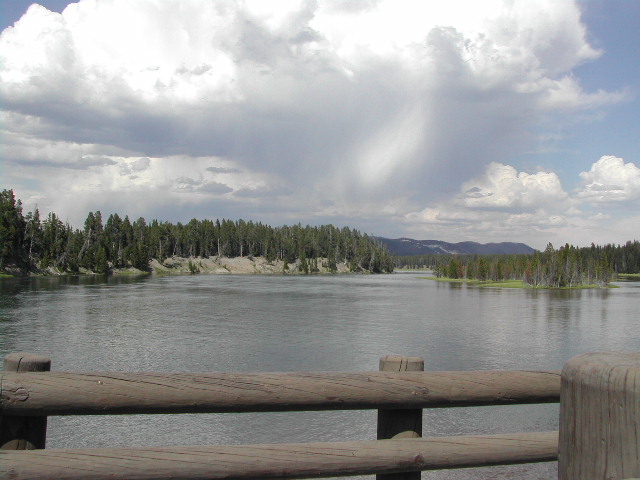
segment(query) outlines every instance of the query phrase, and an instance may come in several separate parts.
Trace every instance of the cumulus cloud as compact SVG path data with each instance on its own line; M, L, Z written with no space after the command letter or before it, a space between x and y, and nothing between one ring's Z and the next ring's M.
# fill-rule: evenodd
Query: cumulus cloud
M623 159L610 155L605 155L592 165L588 172L581 172L580 175L583 183L582 187L578 192L578 197L594 202L616 202L632 200L640 197L640 170L633 162L625 163Z
M488 165L483 176L464 183L462 187L462 193L459 197L459 202L464 206L473 208L536 209L546 205L555 205L564 203L568 198L568 194L564 191L557 175L552 172L541 172L530 174L523 172L517 172L515 168L509 165L493 162Z
M432 205L424 209L406 214L404 219L414 232L429 232L432 238L436 235L442 235L446 238L458 238L473 239L482 238L486 241L503 241L507 239L523 241L522 232L526 232L526 242L534 244L548 240L550 229L567 226L581 216L571 205L569 195L564 191L556 174L552 172L539 172L531 174L517 171L513 166L492 162L487 166L482 174L462 184L459 193L452 198Z
M637 215L629 215L628 210L614 209L598 210L599 206L620 206L617 202L634 200L640 197L640 169L632 163L625 163L623 159L613 156L604 156L591 165L590 171L580 173L582 186L571 193L565 192L556 173L543 171L530 174L518 171L512 166L494 162L488 165L482 174L462 184L458 193L450 198L434 203L423 209L409 212L404 215L405 228L409 235L420 238L448 239L455 241L466 239L489 241L520 241L541 249L550 241L556 244L572 243L578 245L587 246L591 244L622 243L637 237Z
M551 0L470 2L461 0L426 2L419 0L347 2L336 0L245 1L175 0L80 0L58 14L34 4L17 23L0 34L0 87L7 182L24 197L32 196L59 213L108 205L114 210L139 201L151 211L192 218L194 209L236 212L255 212L304 221L346 219L358 224L381 214L385 219L404 219L446 200L464 184L454 204L471 217L486 209L523 210L528 215L568 199L555 173L520 173L506 164L515 146L529 145L541 118L605 106L621 100L620 92L586 92L571 70L603 54L589 44L577 2ZM56 195L51 183L69 191L70 195Z
M589 208L587 202L602 201L603 196L609 200L618 200L631 197L631 192L637 189L637 179L638 169L632 164L625 164L620 158L605 156L593 164L591 171L580 174L585 184L582 189L572 193L565 192L557 175L552 172L538 172L531 174L519 172L512 166L494 162L488 165L483 174L462 184L458 194L422 209L405 214L404 219L408 231L418 238L473 239L487 241L502 241L506 239L523 242L541 249L550 241L556 244L570 243L587 246L592 242L601 244L626 241L636 237L631 227L632 221L617 214L616 209L603 212Z

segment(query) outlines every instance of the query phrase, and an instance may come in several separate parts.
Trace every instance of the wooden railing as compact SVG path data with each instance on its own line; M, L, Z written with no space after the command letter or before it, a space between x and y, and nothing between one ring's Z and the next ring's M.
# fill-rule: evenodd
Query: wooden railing
M640 354L588 354L571 359L562 372L556 371L498 371L424 372L422 359L414 357L383 357L379 372L307 373L89 373L49 372L49 359L27 354L8 354L0 386L0 479L53 479L82 480L307 478L375 474L381 479L417 479L423 470L555 461L560 453L559 478L569 480L596 478L624 479L640 475L639 457L640 377ZM378 409L378 441L227 446L73 449L44 449L46 437L46 417L54 415L94 415L261 412L340 409ZM422 408L433 408L558 402L561 398L560 432L422 438Z

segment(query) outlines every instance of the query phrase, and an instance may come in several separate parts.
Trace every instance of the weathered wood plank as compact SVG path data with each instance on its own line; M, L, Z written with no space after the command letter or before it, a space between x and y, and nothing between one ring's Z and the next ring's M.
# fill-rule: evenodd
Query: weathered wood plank
M0 449L7 450L28 450L45 448L46 441L47 417L17 416L0 416ZM5 356L3 363L5 372L49 372L51 365L51 361L48 357L26 353L12 353ZM15 395L19 396L27 392L17 391ZM0 387L3 379L0 375Z
M164 479L185 480L224 479L313 478L325 476L391 473L401 471L414 471L552 461L557 460L558 432L539 433L494 435L486 436L386 440L363 442L229 446L207 446L115 449L43 450L27 452L0 452L0 477L15 480L41 480L47 478L62 480L134 480Z
M224 412L324 410L337 409L404 409L559 402L560 373L556 371L531 372L525 371L467 371L454 372L276 373L92 373L5 373L0 393L0 415L46 416L57 415L111 414L209 413Z
M423 409L378 409L377 434L377 440L400 438L418 438L422 437L422 425ZM424 371L424 360L420 357L412 357L404 356L391 355L380 358L379 370L386 372L405 372ZM382 474L376 475L376 480L420 480L420 472L397 472L399 473Z
M572 358L563 368L560 417L560 445L559 480L589 480L602 479L621 480L640 476L640 353L589 353Z

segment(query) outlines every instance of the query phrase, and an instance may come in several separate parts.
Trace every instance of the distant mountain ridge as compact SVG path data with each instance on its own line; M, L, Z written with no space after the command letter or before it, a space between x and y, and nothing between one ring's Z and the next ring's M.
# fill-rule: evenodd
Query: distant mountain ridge
M435 240L417 240L406 238L391 239L382 237L374 237L379 241L386 246L390 253L400 256L431 254L452 254L456 255L471 254L528 254L535 253L536 250L523 243L506 242L481 244L476 242L467 242L451 243Z

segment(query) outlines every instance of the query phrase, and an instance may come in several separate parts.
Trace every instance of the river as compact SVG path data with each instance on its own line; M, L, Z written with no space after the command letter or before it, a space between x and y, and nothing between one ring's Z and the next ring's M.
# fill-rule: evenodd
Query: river
M436 282L419 277L425 274L403 272L387 275L272 276L228 275L81 277L41 277L25 279L0 279L0 355L20 351L42 354L52 357L52 369L74 371L250 372L255 371L377 371L380 356L398 354L424 357L426 370L525 369L559 369L571 357L584 352L619 350L640 351L637 321L640 282L618 283L619 288L565 291L481 288ZM375 439L376 413L371 411L201 415L84 417L50 417L47 448L297 442ZM558 405L538 405L424 410L424 436L554 430L558 428ZM426 479L555 478L556 463L422 473Z

